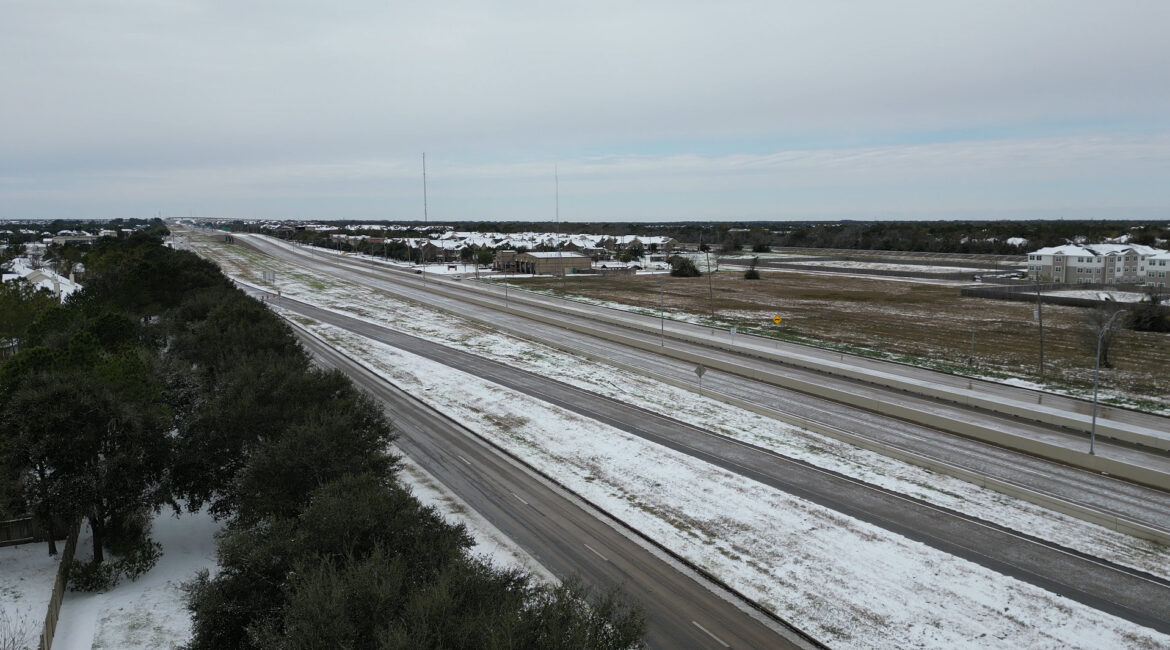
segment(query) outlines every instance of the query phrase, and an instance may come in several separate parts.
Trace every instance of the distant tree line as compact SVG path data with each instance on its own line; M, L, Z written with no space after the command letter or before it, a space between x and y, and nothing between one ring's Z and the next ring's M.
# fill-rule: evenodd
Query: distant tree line
M19 341L19 350L0 364L0 518L30 511L46 527L84 516L94 533L92 562L79 564L73 584L98 589L149 570L160 552L150 538L150 520L165 507L194 511L206 507L227 525L218 542L219 571L199 575L188 587L194 632L188 648L640 648L642 616L616 593L595 596L574 581L548 588L520 571L499 569L469 555L470 536L422 505L396 480L397 459L387 451L396 433L380 407L339 373L314 367L285 323L237 289L211 264L187 252L167 249L152 235L140 234L102 242L84 258L91 275L84 290L62 304L20 285L0 291L0 339Z
M892 221L674 222L656 223L634 222L526 222L504 221L480 222L428 222L429 228L448 227L459 231L512 233L533 231L578 234L667 236L687 244L727 253L743 251L766 252L775 247L800 247L898 251L1019 255L1038 248L1067 244L1083 237L1086 242L1098 242L1127 235L1132 243L1151 245L1170 239L1170 221L1057 220L1032 220L1028 221ZM339 246L329 240L329 232L297 231L287 237L327 246ZM417 226L419 230L398 230L393 235L400 237L424 236L422 222L393 222L402 226ZM338 227L373 225L376 221L330 221ZM240 221L231 227L260 232L260 225ZM401 250L393 249L388 253L392 257L407 258ZM371 245L369 253L380 254L385 250L379 245ZM1027 239L1026 245L1008 243L1014 238ZM372 236L380 236L377 228L363 231Z

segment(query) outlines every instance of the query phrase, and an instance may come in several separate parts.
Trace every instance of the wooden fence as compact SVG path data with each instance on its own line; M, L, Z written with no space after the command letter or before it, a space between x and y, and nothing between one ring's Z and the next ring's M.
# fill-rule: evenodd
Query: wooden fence
M55 630L59 617L65 591L67 587L69 574L76 550L81 523L80 519L72 524L59 564L51 597L47 610L38 650L51 650L52 642L55 634Z
M44 538L43 532L30 516L16 519L0 521L0 547L22 544L40 540Z

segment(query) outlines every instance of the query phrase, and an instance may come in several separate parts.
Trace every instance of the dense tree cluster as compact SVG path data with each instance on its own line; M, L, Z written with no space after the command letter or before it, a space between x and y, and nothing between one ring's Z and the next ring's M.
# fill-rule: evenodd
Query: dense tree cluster
M218 545L219 569L214 577L204 573L188 586L195 632L189 648L627 648L641 645L642 616L614 593L595 598L575 582L551 589L516 571L501 570L469 555L470 536L418 502L395 478L396 460L387 450L395 434L380 407L339 373L314 368L288 327L268 310L233 287L213 265L188 253L162 247L157 239L145 234L101 243L84 260L93 273L85 289L63 305L18 285L1 290L0 337L20 341L19 351L0 366L0 470L0 517L28 510L47 526L85 516L94 532L94 562L80 566L73 579L96 589L148 569L159 553L149 538L149 521L164 505L193 511L205 507L227 522Z
M671 267L670 275L674 277L700 277L701 273L691 258L678 255L674 255L667 259Z

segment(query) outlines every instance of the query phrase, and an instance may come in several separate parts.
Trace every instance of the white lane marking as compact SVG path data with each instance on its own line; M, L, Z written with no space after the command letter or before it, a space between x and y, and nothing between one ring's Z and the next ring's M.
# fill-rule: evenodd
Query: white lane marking
M604 561L608 562L610 560L603 555L595 549L591 547L591 546L587 544L583 544L585 547Z
M457 458L467 465L471 465L471 463L465 458L463 456L457 455Z
M693 624L705 633L724 647L729 648L732 647L704 627L696 621L692 621Z
M512 492L511 494L518 500L525 505L529 505L530 504L518 495L516 493Z

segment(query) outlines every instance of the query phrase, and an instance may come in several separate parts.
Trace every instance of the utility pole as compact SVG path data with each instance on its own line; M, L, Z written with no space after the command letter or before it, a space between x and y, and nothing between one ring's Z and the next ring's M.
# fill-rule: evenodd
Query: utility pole
M558 166L554 163L555 204L555 213L557 236L558 241L561 234L559 216L559 175ZM564 263L563 249L558 242L558 259L562 277L562 295L567 297L566 278L566 271Z
M1037 272L1036 283L1036 303L1035 316L1038 322L1039 330L1039 381L1043 385L1045 372L1044 367L1044 350L1043 327L1042 310L1041 289L1039 272Z
M429 241L428 222L427 199L426 169L425 162L425 151L422 154L422 172L423 184L424 206L424 216L423 243L420 247L420 257L422 261L422 276L423 284L426 285L425 265L425 246Z
M709 245L707 250L703 250L706 257L706 262L709 290L709 317L712 322L714 322L713 302L713 280L712 278L713 272L710 264ZM703 249L702 232L700 232L700 238L699 247L701 251Z

